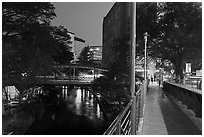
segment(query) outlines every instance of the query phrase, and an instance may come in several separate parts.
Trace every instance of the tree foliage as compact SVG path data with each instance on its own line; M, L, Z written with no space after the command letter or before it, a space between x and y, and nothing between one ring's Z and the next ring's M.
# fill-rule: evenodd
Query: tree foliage
M50 26L50 20L57 16L54 11L54 7L51 3L45 2L2 2L2 46L3 74L10 73L8 72L15 71L24 72L29 70L35 73L37 73L47 68L52 65L56 62L60 64L66 63L73 59L73 55L70 51L69 42L70 44L70 36L67 34L68 30L62 26Z
M53 57L54 61L55 61L59 64L69 64L74 58L73 52L70 52L72 47L71 48L69 44L71 44L70 38L71 38L69 34L68 35L68 30L64 27L63 26L55 27L54 25L53 29L52 34L53 32L53 36L56 42L58 47L56 51L55 55L53 55Z
M79 63L82 64L89 65L87 64L92 64L93 57L92 54L94 54L90 51L90 47L89 46L85 46L87 47L84 47L80 54L78 58L79 59Z
M181 76L182 78L184 61L187 56L191 54L191 56L196 56L197 58L201 58L202 40L202 14L201 3L196 3L188 2L190 3L182 2L178 2L176 3L161 3L159 8L158 23L158 29L159 31L156 38L154 40L154 45L151 50L154 52L154 55L159 55L163 60L167 59L171 61L175 66L176 70L176 74Z
M47 3L26 3L17 2L13 3L9 2L3 2L2 5L2 28L3 34L2 32L3 38L3 67L3 71L7 71L26 68L33 66L38 61L40 56L40 52L45 56L43 52L50 48L51 41L51 37L49 27L49 20L55 17L54 8L53 4ZM7 52L11 53L8 56ZM38 64L35 65L38 66Z
M28 29L29 25L32 24L38 23L43 24L50 24L50 20L54 18L56 15L54 11L54 7L51 3L43 2L3 2L2 5L2 29L5 36L15 35L19 35Z
M147 32L151 37L155 37L157 33L157 3L155 2L138 2L137 5L136 10L137 10L136 14L137 18L136 23L137 43L144 43L144 33Z

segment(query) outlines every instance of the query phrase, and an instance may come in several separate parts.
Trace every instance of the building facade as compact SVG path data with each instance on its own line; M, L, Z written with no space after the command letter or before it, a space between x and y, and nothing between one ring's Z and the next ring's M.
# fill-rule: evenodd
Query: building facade
M97 60L101 61L102 59L102 46L90 46L90 50L92 53L92 58L93 60Z
M78 60L78 58L81 52L86 45L85 44L85 40L76 36L75 35L73 32L68 32L69 36L70 34L71 40L70 38L71 44L70 42L69 46L71 50L72 53L73 51L74 58L73 62L77 62Z
M105 67L109 67L112 62L114 62L115 58L115 56L114 52L111 47L114 43L114 40L117 39L122 38L129 34L130 34L130 7L129 3L125 2L116 2L108 13L103 19L103 42L102 49L103 47L102 54L102 65Z

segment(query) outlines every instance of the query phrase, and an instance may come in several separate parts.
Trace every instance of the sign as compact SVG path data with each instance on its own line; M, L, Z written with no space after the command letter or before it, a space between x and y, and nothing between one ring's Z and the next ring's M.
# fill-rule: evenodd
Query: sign
M171 74L174 74L175 70L174 72L174 69L171 69Z
M202 76L202 70L196 70L196 76Z
M186 72L189 73L191 72L191 63L186 63Z

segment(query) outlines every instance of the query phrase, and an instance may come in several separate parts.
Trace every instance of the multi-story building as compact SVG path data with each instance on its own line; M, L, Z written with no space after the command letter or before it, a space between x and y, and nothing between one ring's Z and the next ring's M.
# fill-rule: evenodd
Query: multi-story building
M93 62L99 65L101 65L102 57L102 46L90 46L90 50L92 54L92 58Z
M106 16L104 17L103 22L103 43L102 58L102 62L103 66L108 67L109 67L110 63L114 62L115 58L115 56L114 52L111 47L114 43L114 40L120 38L122 38L130 34L130 12L129 3L121 2L116 2Z
M92 56L93 60L102 60L102 46L90 46L90 51L92 52Z
M72 51L74 55L74 59L73 62L76 62L77 61L80 54L80 53L86 45L85 44L85 40L76 36L75 35L73 32L68 32L69 36L70 34L71 40L70 38L71 44L70 42L69 46L71 49L71 53Z

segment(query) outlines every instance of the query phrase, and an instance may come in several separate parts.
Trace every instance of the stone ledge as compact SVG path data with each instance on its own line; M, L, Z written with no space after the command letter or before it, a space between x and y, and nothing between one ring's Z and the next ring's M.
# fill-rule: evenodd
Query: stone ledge
M193 92L203 95L202 94L202 90L197 89L185 86L185 85L175 83L167 82L166 83L182 88Z

